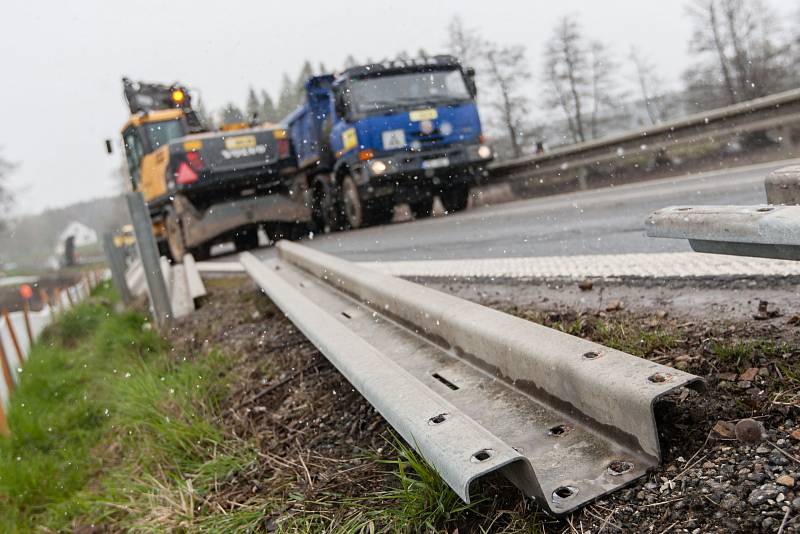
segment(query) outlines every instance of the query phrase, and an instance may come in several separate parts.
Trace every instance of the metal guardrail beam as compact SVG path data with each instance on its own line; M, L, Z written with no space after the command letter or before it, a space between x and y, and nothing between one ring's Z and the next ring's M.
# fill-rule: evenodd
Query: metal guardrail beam
M674 206L654 211L646 221L646 232L649 237L688 239L693 250L700 252L761 257L792 260L800 260L800 206L785 206L762 205L758 206Z
M800 88L761 98L689 116L632 132L557 148L544 153L492 164L489 168L490 179L494 181L525 181L547 177L547 184L553 184L582 178L576 172L582 167L595 166L642 155L650 155L666 149L719 139L727 136L761 131L800 124Z
M471 481L497 470L555 514L563 514L627 484L658 464L661 456L653 408L657 399L674 389L698 381L699 377L639 358L397 278L285 241L278 243L279 259L264 263L246 252L239 257L248 274L409 444L418 450L462 499L469 502Z

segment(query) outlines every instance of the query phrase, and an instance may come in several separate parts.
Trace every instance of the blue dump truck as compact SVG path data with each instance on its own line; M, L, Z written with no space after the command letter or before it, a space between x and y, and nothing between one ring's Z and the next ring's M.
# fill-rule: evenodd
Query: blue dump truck
M485 172L485 167L492 158L492 150L485 144L475 98L474 70L465 68L452 56L436 56L431 58L391 61L348 68L340 74L314 76L305 83L306 97L304 104L283 120L291 140L299 171L306 181L307 201L313 212L313 222L318 231L357 228L391 221L395 204L408 203L418 219L431 215L434 196L439 195L446 212L460 211L467 206L470 188Z

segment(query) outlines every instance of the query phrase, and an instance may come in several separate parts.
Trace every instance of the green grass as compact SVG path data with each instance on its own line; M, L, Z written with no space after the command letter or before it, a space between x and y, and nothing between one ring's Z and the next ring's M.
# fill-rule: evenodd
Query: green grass
M212 484L254 461L255 453L251 445L226 435L217 419L218 404L227 392L228 361L216 354L197 361L186 361L170 353L169 346L151 329L142 315L133 312L113 313L113 294L104 286L90 299L61 316L43 335L22 372L20 383L9 407L10 438L0 440L0 532L26 532L37 526L61 531L97 521L111 521L135 530L164 530L195 519L195 503Z
M597 320L593 325L596 333L595 341L609 347L641 357L648 357L660 352L669 350L677 344L677 337L671 332L661 327L649 328L643 328L622 322Z
M361 460L374 463L360 484L373 488L358 495L333 491L311 492L289 470L261 471L259 450L252 442L236 437L223 420L223 412L237 368L234 361L218 353L192 357L175 353L138 312L115 312L116 297L104 286L92 298L59 317L45 332L26 365L9 408L10 438L0 438L0 532L66 532L101 524L113 531L150 532L332 532L341 533L470 531L519 533L541 531L541 518L528 510L512 489L513 500L479 499L466 506L424 459L397 437L390 438L387 452ZM250 476L263 476L259 492L240 494ZM233 503L225 489L238 493ZM478 491L475 495L499 493Z

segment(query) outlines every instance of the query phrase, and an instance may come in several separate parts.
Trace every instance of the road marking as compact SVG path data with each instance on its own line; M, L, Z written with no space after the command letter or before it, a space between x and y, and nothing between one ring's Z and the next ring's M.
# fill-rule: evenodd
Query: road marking
M377 271L394 276L506 278L524 279L529 278L568 278L572 279L630 277L655 278L685 278L727 276L777 276L800 275L800 262L780 260L682 252L678 253L634 253L630 254L495 258L489 259L380 262L365 262L361 264Z

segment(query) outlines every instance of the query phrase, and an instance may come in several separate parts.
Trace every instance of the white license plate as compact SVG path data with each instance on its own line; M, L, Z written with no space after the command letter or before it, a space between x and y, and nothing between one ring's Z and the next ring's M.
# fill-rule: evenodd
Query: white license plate
M422 161L422 167L425 169L431 169L445 167L449 165L449 158L445 157L440 157L442 158L438 158L427 160Z

